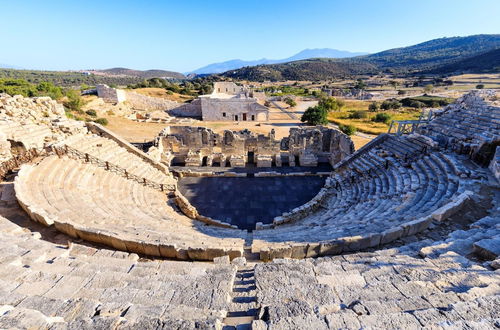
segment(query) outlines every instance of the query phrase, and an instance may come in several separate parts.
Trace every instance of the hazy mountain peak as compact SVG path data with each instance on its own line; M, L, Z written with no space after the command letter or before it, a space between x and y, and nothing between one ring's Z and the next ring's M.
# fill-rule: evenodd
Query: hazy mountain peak
M305 59L322 57L325 58L341 58L352 57L361 55L365 55L368 53L357 53L327 48L323 48L319 49L305 49L294 55L288 58L275 60L263 58L251 61L246 61L238 59L235 59L217 63L210 64L201 68L195 70L190 73L197 74L207 74L220 73L241 68L247 66L253 66L263 64L272 64L281 63Z

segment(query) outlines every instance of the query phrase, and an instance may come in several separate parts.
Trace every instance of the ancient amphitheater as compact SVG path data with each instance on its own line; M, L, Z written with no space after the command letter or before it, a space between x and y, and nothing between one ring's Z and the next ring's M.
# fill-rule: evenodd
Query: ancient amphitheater
M469 93L450 106L434 112L434 117L406 135L383 134L353 154L347 139L335 130L316 129L314 135L287 140L288 162L310 164L325 156L332 166L327 173L284 171L276 154L281 148L273 139L244 133L249 141L257 141L251 154L264 165L248 175L241 166L246 155L225 158L223 150L237 140L200 131L202 144L196 151L181 149L184 144L176 145L173 133L162 133L148 155L101 126L67 119L61 106L50 99L0 95L0 150L2 182L0 192L0 328L73 329L219 329L244 328L266 329L415 328L492 329L500 327L500 186L500 104L491 90ZM311 200L263 223L256 223L257 230L243 230L238 225L201 213L179 189L179 183L186 177L280 177L323 176L324 185ZM171 167L174 153L183 154L182 161L206 166L206 170ZM293 146L301 141L323 141L316 154L302 148L294 155Z

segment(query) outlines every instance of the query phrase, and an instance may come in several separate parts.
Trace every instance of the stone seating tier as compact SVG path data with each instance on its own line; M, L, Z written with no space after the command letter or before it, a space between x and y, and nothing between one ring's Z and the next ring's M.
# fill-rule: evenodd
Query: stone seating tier
M428 149L426 155L421 152L423 146L410 139L389 136L384 142L369 149L337 170L327 182L320 203L310 210L298 208L296 212L303 215L299 218L286 214L275 219L275 229L255 230L252 251L265 260L282 257L294 257L299 258L342 253L380 245L407 235L412 235L427 228L433 219L433 215L447 205L447 209L455 209L455 202L465 203L470 197L470 192L465 193L465 185L461 184L463 180L457 174L456 164L461 162L452 156ZM294 219L290 223L287 218Z
M113 164L125 169L130 173L157 183L170 184L175 184L175 179L170 175L166 174L152 166L139 157L129 152L124 148L121 147L113 140L95 135L74 135L65 140L62 144L66 145L83 153L87 153L103 161L107 161Z
M95 166L64 157L49 156L36 166L24 165L16 179L15 188L18 201L32 219L49 226L53 225L59 230L71 236L112 247L119 250L154 256L180 259L209 260L222 255L228 255L232 258L242 256L245 233L239 230L220 228L206 225L180 214L174 209L173 202L162 193Z
M494 105L484 101L476 92L464 96L455 103L448 106L442 111L437 114L436 118L419 128L419 132L432 138L443 144L456 150L467 153L471 151L477 151L480 146L485 142L492 142L500 140L500 107Z
M202 326L209 328L219 327L228 309L231 289L236 270L235 266L229 265L141 259L135 254L72 243L68 246L42 240L39 233L30 231L4 218L0 217L0 303L0 328L5 329L89 329L93 328L104 329L115 328L119 325L125 328L149 328L146 318L155 318L165 324L165 328L194 328Z

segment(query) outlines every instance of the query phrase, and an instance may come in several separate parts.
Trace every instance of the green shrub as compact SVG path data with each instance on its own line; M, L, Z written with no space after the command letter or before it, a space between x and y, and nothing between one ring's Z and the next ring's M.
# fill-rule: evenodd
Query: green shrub
M319 101L318 105L322 107L328 111L328 112L333 111L339 111L345 104L344 100L337 99L333 97L324 97Z
M374 112L378 111L380 107L379 106L377 102L372 102L369 106L369 111Z
M351 113L350 113L348 118L351 119L361 119L368 118L368 114L364 111L355 111Z
M387 124L391 121L392 117L388 114L384 113L378 113L372 120L372 121L377 122L382 122Z
M384 110L399 109L402 105L399 101L395 100L387 100L383 101L380 107Z
M67 99L64 103L64 106L73 111L81 111L81 108L84 104L84 102L80 95L80 92L75 90L70 90L66 92Z
M301 118L301 122L305 122L309 125L323 125L328 123L327 116L328 111L324 108L318 105L318 106L313 107L309 107L304 113Z
M50 97L55 100L60 99L63 95L62 89L49 82L41 82L36 85L29 82L23 79L0 79L0 93L6 93L10 95L21 95L25 97L46 96Z
M92 120L96 123L104 126L108 125L108 120L105 118L99 118L94 120Z
M436 96L422 95L424 96L420 96L400 99L403 106L410 107L418 107L415 105L422 105L421 107L427 106L431 107L440 106L445 106L455 101L454 100L453 98L448 98ZM415 103L415 102L419 102L420 103Z
M97 115L96 111L91 109L92 110L87 110L85 113L90 116L94 117L98 116Z
M284 102L291 107L295 107L297 104L292 98L288 97L286 98L285 98Z
M419 108L425 107L425 103L424 103L420 101L415 100L411 100L409 101L407 106L414 108L420 109Z
M347 135L353 135L357 130L355 126L353 125L346 125L340 124L339 127L340 130Z

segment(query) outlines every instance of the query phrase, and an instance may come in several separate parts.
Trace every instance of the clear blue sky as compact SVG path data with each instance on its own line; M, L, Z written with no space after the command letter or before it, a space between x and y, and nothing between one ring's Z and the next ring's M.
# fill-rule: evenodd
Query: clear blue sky
M332 48L344 50L372 52L419 43L431 39L442 37L500 33L500 0L444 0L392 1L306 0L218 1L214 0L196 1L183 0L177 1L107 1L103 0L69 1L24 1L0 0L0 63L14 65L26 68L59 70L74 69L100 69L120 66L138 69L164 69L187 72L210 63L234 59L254 60L264 57L273 59L286 58L306 48Z

